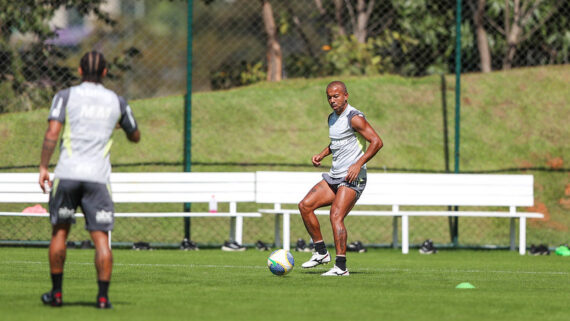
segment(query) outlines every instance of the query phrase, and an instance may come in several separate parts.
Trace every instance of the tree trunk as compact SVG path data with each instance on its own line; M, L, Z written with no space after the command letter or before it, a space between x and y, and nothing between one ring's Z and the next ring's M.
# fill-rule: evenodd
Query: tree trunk
M516 47L518 44L521 31L520 25L521 21L521 7L520 0L514 0L513 7L513 12L512 23L510 17L509 0L505 0L505 34L506 38L507 46L506 52L503 61L503 69L508 70L512 68L512 64L516 53Z
M343 10L342 0L334 0L335 12L335 18L338 30L338 34L341 36L345 36L346 32L344 27L342 14Z
M507 51L504 59L503 70L507 70L511 69L515 56L520 35L522 30L516 22L511 27L510 33L507 36Z
M272 6L268 0L262 0L262 15L265 29L267 36L267 49L266 53L267 57L267 81L280 81L282 78L282 54L280 45L277 38L277 30L273 14Z
M318 10L320 15L323 16L326 14L326 10L324 8L322 4L322 0L314 0L316 6ZM286 2L289 4L290 4L290 2Z
M477 44L480 58L480 68L483 73L487 73L491 71L491 55L486 31L484 27L484 23L483 18L484 18L485 10L486 0L478 0L476 10L473 11L473 17L476 29L477 40Z
M539 30L541 26L545 24L551 16L557 12L558 8L564 1L555 1L549 11L539 11L542 0L505 0L504 28L504 33L507 43L507 47L503 61L503 69L511 69L514 61L518 45L530 38L532 34ZM533 15L540 17L539 21L535 23L531 28L526 28ZM510 1L512 1L513 14L511 20L510 15Z
M368 5L366 4L366 0L358 0L357 3L356 14L357 12L356 25L354 31L354 35L359 43L366 43L368 21L370 17L375 0L369 0Z

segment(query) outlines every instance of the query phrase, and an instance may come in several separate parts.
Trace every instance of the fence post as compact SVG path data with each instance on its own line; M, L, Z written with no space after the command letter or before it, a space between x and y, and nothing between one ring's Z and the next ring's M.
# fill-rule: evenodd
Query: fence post
M187 72L186 79L187 79L185 100L184 119L184 172L191 172L191 108L192 86L192 33L193 11L193 0L189 0L187 6L188 15L187 20ZM184 217L184 237L190 241L190 226L191 222L189 217ZM191 212L191 203L184 203L184 212Z
M459 157L460 135L460 94L461 64L461 8L462 2L461 0L457 0L456 17L456 38L455 61L456 86L455 91L455 162L454 160L455 168L455 173L459 173ZM454 246L458 246L458 218L456 215L453 227L453 237L452 237ZM455 206L455 211L457 211L459 207Z

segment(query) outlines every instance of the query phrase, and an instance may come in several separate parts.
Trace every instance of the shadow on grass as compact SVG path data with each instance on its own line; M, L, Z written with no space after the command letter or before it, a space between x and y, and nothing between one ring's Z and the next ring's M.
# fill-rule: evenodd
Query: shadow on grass
M62 308L69 307L83 307L96 308L96 302L94 301L65 301L65 299ZM114 309L116 305L124 306L122 305L130 305L130 303L129 302L119 301L112 301L112 303ZM44 306L48 307L52 307L49 305L45 305L44 303Z

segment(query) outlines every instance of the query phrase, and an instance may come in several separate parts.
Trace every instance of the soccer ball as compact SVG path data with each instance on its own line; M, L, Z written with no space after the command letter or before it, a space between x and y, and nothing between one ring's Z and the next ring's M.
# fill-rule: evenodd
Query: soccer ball
M280 276L284 275L288 273L293 269L294 265L294 259L291 253L288 250L280 249L271 253L269 257L267 262L269 270L274 274Z

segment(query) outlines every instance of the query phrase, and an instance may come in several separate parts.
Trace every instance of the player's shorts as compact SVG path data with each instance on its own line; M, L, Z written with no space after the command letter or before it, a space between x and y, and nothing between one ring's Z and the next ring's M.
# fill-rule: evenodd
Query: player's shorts
M80 205L86 220L85 229L91 231L111 231L114 226L114 205L111 196L110 189L106 184L63 179L55 178L49 200L49 204L50 220L52 225L61 224L75 224L75 212Z
M358 176L356 180L351 183L347 182L344 177L338 178L333 178L327 173L322 174L323 179L326 181L331 188L336 193L340 186L345 186L350 188L356 191L356 195L357 201L361 195L365 188L367 180L367 173L366 169L361 169Z

